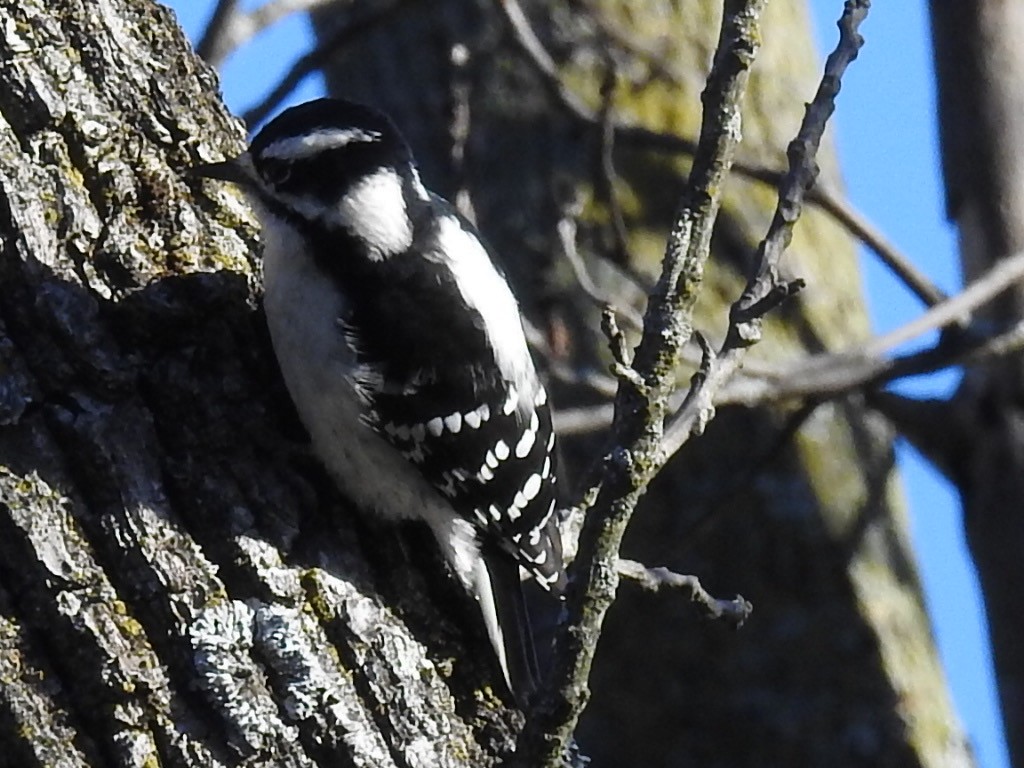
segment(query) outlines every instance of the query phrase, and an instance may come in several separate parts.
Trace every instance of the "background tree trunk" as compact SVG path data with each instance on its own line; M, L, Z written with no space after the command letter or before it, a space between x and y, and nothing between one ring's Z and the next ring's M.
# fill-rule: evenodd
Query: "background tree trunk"
M1024 7L1014 3L975 0L961 3L931 2L932 27L939 91L939 113L948 217L957 225L965 283L975 279L1003 258L1024 250L1024 99ZM967 537L984 596L1005 731L1012 765L1024 765L1024 576L1019 565L1024 546L1024 356L1016 352L991 365L968 370L952 401L930 404L904 428L957 486L963 501ZM1019 283L977 313L975 320L985 328L1008 329L1020 323L1024 313L1024 288Z
M577 735L585 751L604 764L659 766L856 766L969 765L973 761L951 707L935 652L906 532L888 428L855 396L817 407L804 422L794 418L795 409L727 410L663 472L634 520L623 555L697 575L720 596L740 592L756 606L751 621L737 633L703 621L671 594L647 595L626 583L605 627L594 674L594 694ZM615 252L597 178L598 135L567 115L500 21L494 3L450 0L401 11L339 51L326 72L329 91L386 108L408 134L428 185L452 197L465 188L483 230L495 245L532 317L567 362L579 370L605 358L595 309L580 293L561 255L556 225L569 191L581 190L580 244L585 254ZM715 39L721 3L597 0L572 6L539 0L522 3L572 93L595 111L601 108L600 89L609 55L620 73L612 109L623 121L693 139L699 124L699 95ZM776 361L851 343L868 334L851 240L821 213L804 217L785 262L789 276L806 278L810 287L776 316L756 354ZM740 158L778 169L820 74L801 2L770 2L762 50L752 76ZM620 194L629 235L627 268L654 275L688 161L629 144L615 148ZM730 188L700 311L701 330L720 334L775 199L769 187L736 179ZM320 41L376 6L371 1L330 5L315 17ZM606 259L590 258L588 266L603 290L627 305L637 294ZM577 479L603 443L600 432L562 442ZM596 401L594 392L555 378L556 407ZM470 119L464 163L453 162L453 113ZM835 160L826 152L824 182L837 184ZM452 65L454 46L469 50L468 64Z
M214 74L192 55L171 14L147 0L0 1L0 146L0 601L0 766L239 765L486 766L511 745L516 719L484 684L495 678L486 654L467 651L457 628L471 625L438 563L410 569L398 538L358 527L311 456L276 370L257 302L258 275L253 220L232 189L182 177L181 168L241 148L241 127L223 111Z

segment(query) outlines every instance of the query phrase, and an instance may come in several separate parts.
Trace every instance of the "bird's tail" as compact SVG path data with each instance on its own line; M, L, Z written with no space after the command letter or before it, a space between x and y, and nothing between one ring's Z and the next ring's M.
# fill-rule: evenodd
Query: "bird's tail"
M538 688L539 672L535 638L518 565L504 553L493 554L478 559L473 570L471 590L480 606L487 632L507 686L521 709L526 710ZM561 758L564 768L587 768L591 760L582 753L573 737ZM550 594L544 591L543 596L550 599Z
M471 590L480 607L488 637L495 653L506 684L519 706L524 709L537 689L539 674L535 642L517 563L503 552L477 560L474 567Z

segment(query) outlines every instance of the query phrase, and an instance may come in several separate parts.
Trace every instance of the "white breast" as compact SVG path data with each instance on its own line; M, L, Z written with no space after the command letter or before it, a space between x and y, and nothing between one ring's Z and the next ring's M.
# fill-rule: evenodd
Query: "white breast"
M273 345L287 388L312 440L314 449L345 495L360 507L393 519L421 519L430 524L445 554L465 582L467 557L477 549L472 530L409 462L398 451L359 420L363 410L353 381L359 369L338 321L345 309L343 296L309 256L301 236L291 225L265 210L257 210L263 223L265 308Z

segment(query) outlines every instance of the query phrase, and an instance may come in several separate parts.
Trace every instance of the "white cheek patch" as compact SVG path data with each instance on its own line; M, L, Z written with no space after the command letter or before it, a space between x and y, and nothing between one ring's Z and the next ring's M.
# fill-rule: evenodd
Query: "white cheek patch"
M402 191L402 180L395 171L389 169L375 172L354 184L335 207L321 212L326 222L344 228L367 244L371 259L381 260L406 250L413 244L413 226L408 214Z

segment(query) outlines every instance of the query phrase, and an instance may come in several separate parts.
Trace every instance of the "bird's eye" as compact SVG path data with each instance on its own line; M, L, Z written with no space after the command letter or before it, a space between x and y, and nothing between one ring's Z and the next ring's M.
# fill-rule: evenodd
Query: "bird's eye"
M266 182L276 187L280 187L286 185L291 175L292 168L290 164L275 162L265 163L261 171L262 175Z

